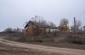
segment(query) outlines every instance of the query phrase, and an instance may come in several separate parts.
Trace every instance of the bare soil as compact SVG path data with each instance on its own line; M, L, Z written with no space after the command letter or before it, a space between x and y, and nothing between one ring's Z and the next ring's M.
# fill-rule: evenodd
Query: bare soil
M1 42L0 47L0 55L85 55L85 50L73 49L66 48L52 47L45 46L32 44L20 43L16 42L3 39L0 38L0 44Z
M61 54L55 53L57 54L53 53L50 53L37 51L31 49L18 47L8 45L1 43L0 44L0 55L63 55Z

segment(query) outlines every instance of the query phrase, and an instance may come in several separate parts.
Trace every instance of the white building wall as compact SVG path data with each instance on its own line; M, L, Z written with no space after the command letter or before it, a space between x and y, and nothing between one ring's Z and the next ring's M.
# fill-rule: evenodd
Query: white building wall
M48 28L47 27L46 32L51 32L60 31L57 29L52 29Z
M47 27L46 32L49 32L50 30L50 28L48 28Z

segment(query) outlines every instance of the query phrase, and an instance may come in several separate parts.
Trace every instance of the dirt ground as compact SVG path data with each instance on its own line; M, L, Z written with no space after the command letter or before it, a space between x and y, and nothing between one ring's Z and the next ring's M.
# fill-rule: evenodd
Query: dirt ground
M2 34L4 35L0 35L0 55L85 55L85 45L81 45L71 44L66 43L68 44L62 43L56 43L58 44L51 42L53 43L49 42L44 43L46 42L39 43L41 42L38 43L36 42L31 43L33 42L24 42L14 41L9 39L5 39L10 36L7 34L8 35ZM9 37L13 39L14 39L14 36L16 40L17 36L12 35L12 36ZM18 36L19 38L22 36Z
M82 55L80 54L85 55L85 50L73 49L66 48L52 47L39 45L31 44L21 43L8 40L7 40L0 38L0 55Z
M25 48L15 47L7 45L0 43L0 55L62 55L60 54L55 53L57 54L54 53L51 53L41 52L30 49Z

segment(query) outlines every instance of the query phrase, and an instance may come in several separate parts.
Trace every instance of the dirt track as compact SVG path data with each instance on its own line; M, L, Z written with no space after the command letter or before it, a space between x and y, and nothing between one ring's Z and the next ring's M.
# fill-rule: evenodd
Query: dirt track
M31 44L21 43L16 42L3 39L0 38L0 43L1 43L12 46L17 47L25 48L32 49L36 51L46 52L51 53L59 53L65 55L85 55L85 50L73 49L64 48L52 47L44 46Z

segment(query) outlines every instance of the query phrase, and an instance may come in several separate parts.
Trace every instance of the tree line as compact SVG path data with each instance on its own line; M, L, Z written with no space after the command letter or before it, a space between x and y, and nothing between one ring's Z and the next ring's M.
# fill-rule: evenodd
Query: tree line
M69 24L69 20L65 18L62 18L60 21L59 25L57 27L61 32L74 32L85 31L85 30L82 30L84 28L85 29L84 26L82 29L81 26L81 21L80 20L76 20L74 16L74 25L73 23L71 27ZM44 18L40 16L36 16L32 18L29 20L37 23L40 25L53 27L56 27L56 24L52 23L54 22L49 22L44 19ZM27 21L26 24L28 23Z
M69 20L65 18L62 18L60 21L59 25L57 27L62 32L79 32L79 31L85 31L85 26L83 28L80 28L81 27L81 21L77 20L74 18L74 24L71 27L69 26ZM46 21L44 18L40 16L36 16L30 19L30 21L32 21L38 23L39 25L42 25L42 26L50 26L50 27L56 27L56 24L53 23L53 22ZM13 32L21 32L21 29L20 28L12 29L12 28L8 28L4 30L4 32L12 32L13 31ZM25 22L25 25L24 26L28 23L29 21ZM84 29L83 28L84 28ZM83 30L82 30L83 29Z

